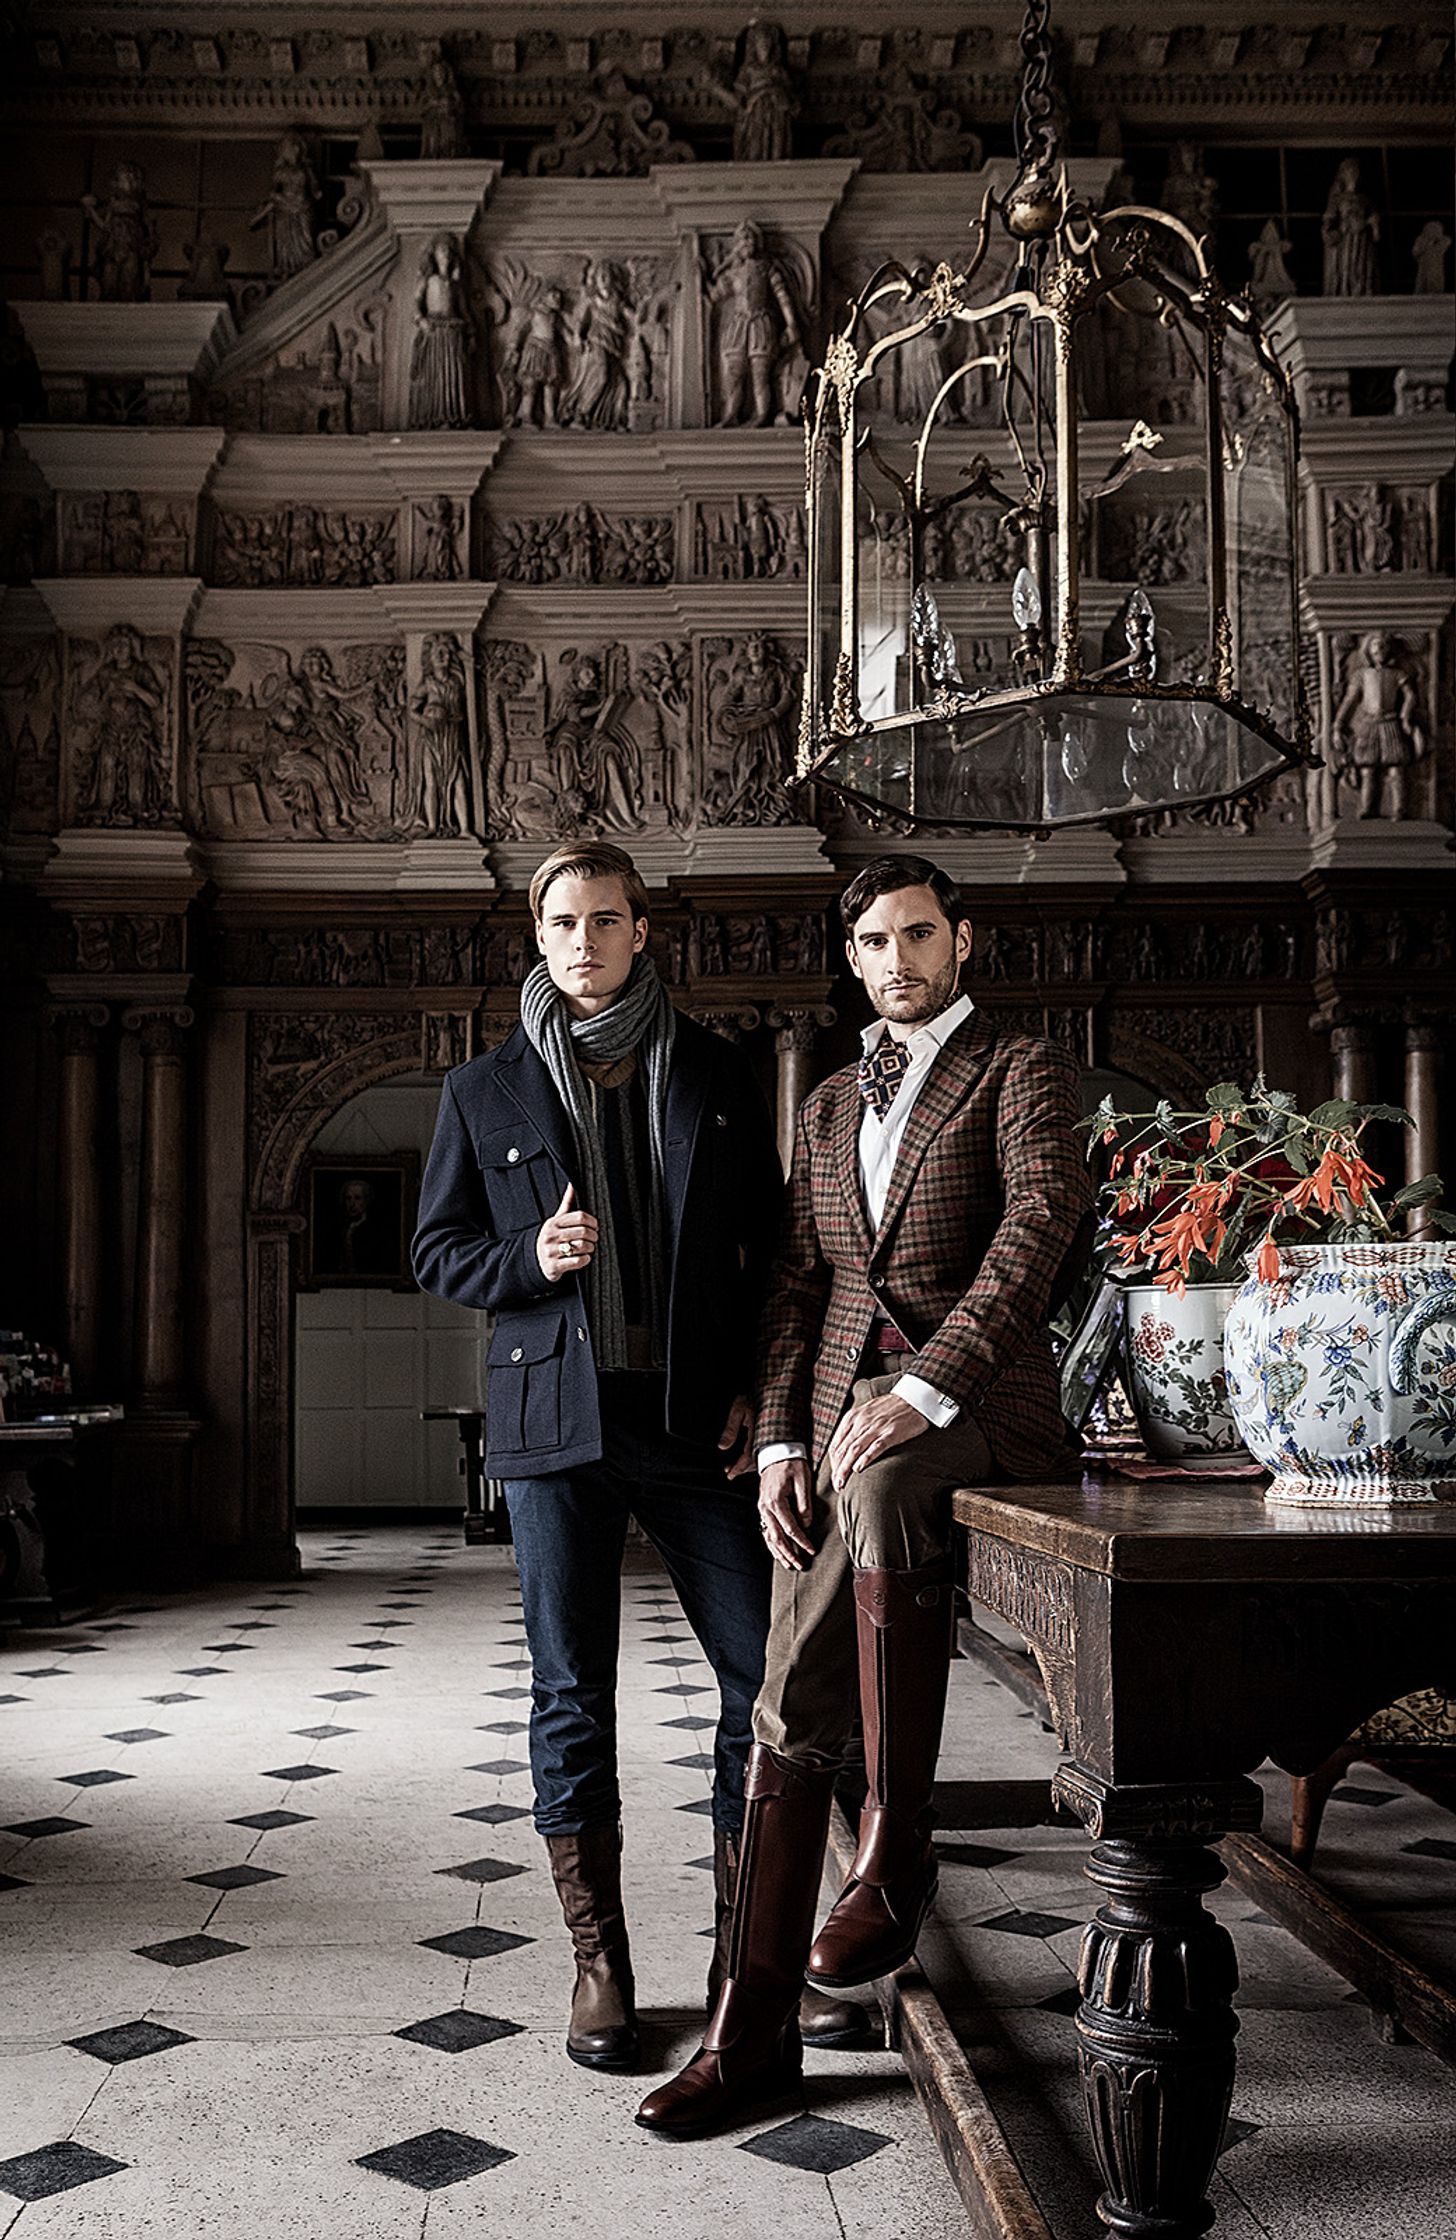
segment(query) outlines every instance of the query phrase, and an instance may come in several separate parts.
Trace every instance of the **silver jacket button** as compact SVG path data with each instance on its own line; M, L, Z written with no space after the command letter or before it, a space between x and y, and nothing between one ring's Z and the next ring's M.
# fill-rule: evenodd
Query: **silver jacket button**
M586 1342L587 1332L584 1326L578 1326L576 1330L577 1339L582 1342Z
M519 1347L512 1350L510 1358L513 1363L519 1363L523 1358L523 1349Z
M508 1163L515 1163L519 1161L521 1155L518 1147L513 1146L508 1149L507 1157Z

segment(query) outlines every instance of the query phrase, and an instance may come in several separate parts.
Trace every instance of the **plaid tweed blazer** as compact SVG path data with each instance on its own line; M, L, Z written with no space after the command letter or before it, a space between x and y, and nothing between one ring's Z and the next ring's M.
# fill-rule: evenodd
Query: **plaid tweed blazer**
M1055 1279L1093 1192L1078 1135L1077 1066L1050 1041L999 1035L983 1015L973 1012L945 1045L919 1091L898 1151L879 1232L870 1231L860 1188L857 1146L863 1106L853 1066L834 1074L806 1099L799 1118L782 1240L761 1325L758 1445L801 1440L818 1462L849 1403L872 1324L886 1316L917 1346L912 1369L977 1419L999 1468L1008 1476L1030 1478L1065 1467L1070 1451L1046 1320Z

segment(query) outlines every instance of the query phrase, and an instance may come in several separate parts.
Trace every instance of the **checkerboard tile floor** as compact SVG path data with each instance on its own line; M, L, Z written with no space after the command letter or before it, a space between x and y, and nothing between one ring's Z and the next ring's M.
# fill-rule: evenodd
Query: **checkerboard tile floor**
M428 1525L308 1534L298 1582L146 1597L72 1627L17 1630L0 1654L0 2230L27 2240L248 2240L285 2230L292 2240L449 2240L456 2234L758 2240L951 2240L966 2219L896 2055L811 2055L805 2105L689 2148L647 2138L630 2121L639 2096L697 2044L712 1900L704 1755L712 1680L665 1578L635 1571L625 1578L621 1710L629 1890L646 2045L640 2077L596 2077L567 2063L560 2047L571 1968L543 1852L530 1824L524 1724L529 1679L515 1574L507 1551L463 1548L457 1530Z

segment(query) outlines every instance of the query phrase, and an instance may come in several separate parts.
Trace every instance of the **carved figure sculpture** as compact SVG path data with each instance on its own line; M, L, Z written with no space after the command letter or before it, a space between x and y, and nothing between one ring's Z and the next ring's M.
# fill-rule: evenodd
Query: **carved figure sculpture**
M120 162L113 171L104 204L89 193L81 200L98 233L93 258L93 268L99 299L105 302L137 302L149 300L150 258L157 252L158 236L149 216L143 170L132 162Z
M328 650L320 645L303 650L296 667L289 664L271 700L268 723L278 749L271 774L295 824L311 822L321 831L355 830L370 808L370 791L361 767L357 715L349 703L368 687L347 690L338 682Z
M741 653L728 671L727 688L716 708L713 729L717 743L728 751L722 779L711 788L710 822L768 825L783 822L787 811L782 777L790 765L793 727L797 716L798 684L792 665L766 636L757 632L746 638Z
M473 339L465 309L460 241L455 234L441 231L433 237L422 257L414 305L414 328L409 371L408 423L412 428L442 429L467 427L470 423L468 367Z
M1160 198L1161 207L1182 222L1196 238L1213 236L1218 208L1217 183L1204 168L1201 149L1191 142L1179 141L1170 150L1168 167Z
M274 280L281 283L307 268L317 257L316 219L319 196L317 179L302 135L291 130L282 137L274 161L270 195L249 223L252 229L266 224L269 230L270 268Z
M120 621L111 627L89 677L80 685L78 712L91 728L90 766L80 808L82 821L103 825L155 825L176 814L165 732L167 698L164 681L145 657L142 635L131 625Z
M451 633L439 632L426 636L421 649L422 681L412 701L420 759L420 818L427 833L468 835L472 825L468 752L468 722L465 673L459 644Z
M1296 292L1295 283L1285 261L1292 248L1292 242L1283 236L1276 220L1270 216L1248 251L1251 268L1250 294L1256 306L1265 307L1293 296Z
M800 319L789 282L755 222L744 220L735 228L730 249L708 284L708 300L721 306L718 346L722 390L716 425L735 426L746 417L751 425L766 426L776 417L776 378L781 360L802 347ZM781 424L789 417L780 404L777 417Z
M1322 220L1322 237L1324 245L1323 292L1328 297L1369 297L1377 292L1376 246L1380 231L1380 219L1361 187L1359 162L1348 158L1339 164Z
M570 678L559 700L548 733L564 799L578 793L605 830L632 831L641 828L643 771L640 747L624 720L629 693L605 680L601 661L594 655L563 656L571 661Z
M230 255L230 246L203 235L184 246L183 253L188 265L187 276L177 284L178 300L231 303L231 293L225 274L225 267Z
M529 306L525 332L519 343L515 366L515 404L507 416L508 424L558 426L558 404L564 376L565 348L565 298L559 285L548 283Z
M1426 741L1417 686L1396 639L1379 630L1364 637L1350 660L1345 691L1332 719L1332 733L1339 773L1357 783L1360 818L1380 816L1397 822L1407 815L1409 769L1425 757Z
M595 260L587 269L575 325L578 358L575 373L563 401L564 419L585 427L621 429L625 424L628 400L627 355L633 322L621 271L611 260Z
M1452 246L1452 239L1438 220L1432 219L1424 225L1411 247L1415 266L1413 292L1418 295L1446 293L1446 260Z
M446 160L464 158L469 152L464 113L464 100L455 72L443 54L437 52L428 63L421 113L421 159Z
M1375 484L1368 484L1357 492L1352 501L1358 543L1359 565L1362 572L1386 572L1394 567L1396 558L1395 517L1391 498Z
M463 523L463 509L442 492L419 508L423 530L417 574L421 581L452 582L460 579L462 569L458 537Z
M788 160L792 153L792 122L797 106L785 60L784 32L776 23L754 21L745 30L741 65L730 87L709 76L705 87L733 112L733 160L738 163Z

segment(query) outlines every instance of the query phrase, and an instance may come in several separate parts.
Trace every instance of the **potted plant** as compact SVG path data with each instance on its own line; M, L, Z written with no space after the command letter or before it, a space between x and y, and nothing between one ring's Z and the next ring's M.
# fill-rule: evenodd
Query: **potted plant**
M1202 1111L1176 1111L1164 1100L1151 1116L1120 1113L1107 1098L1090 1124L1111 1153L1104 1195L1113 1223L1112 1252L1135 1291L1139 1271L1164 1311L1127 1302L1134 1405L1172 1389L1171 1415L1189 1409L1170 1364L1193 1385L1217 1383L1174 1320L1176 1306L1197 1295L1204 1315L1224 1318L1222 1399L1245 1445L1273 1475L1271 1501L1363 1504L1456 1497L1456 1339L1436 1326L1456 1322L1456 1219L1436 1208L1440 1179L1429 1175L1387 1195L1363 1152L1364 1133L1373 1122L1412 1125L1399 1108L1331 1099L1308 1113L1258 1077L1250 1088L1223 1082L1209 1090ZM1397 1234L1396 1218L1418 1206L1430 1235L1413 1240ZM1139 1332L1154 1317L1139 1363Z

